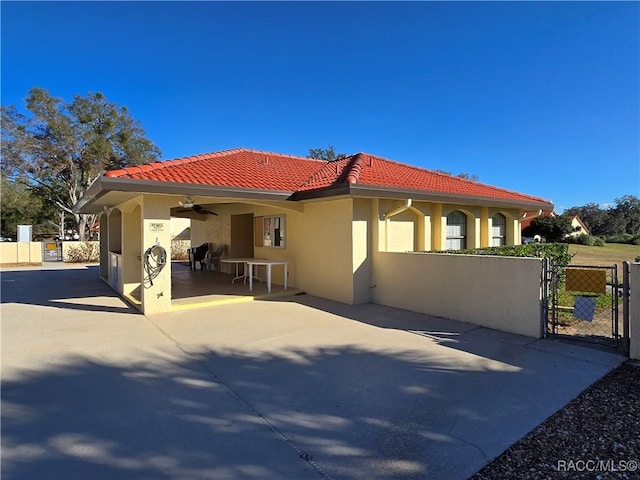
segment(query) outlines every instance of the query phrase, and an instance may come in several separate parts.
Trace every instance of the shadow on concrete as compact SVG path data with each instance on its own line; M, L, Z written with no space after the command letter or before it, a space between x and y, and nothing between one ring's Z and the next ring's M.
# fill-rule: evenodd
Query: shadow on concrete
M589 351L593 351L595 359L598 351L602 352L601 358L596 359L596 363L602 360L609 364L618 364L624 361L624 355L610 345L584 342L571 342L577 338L554 336L549 339L540 339L507 333L460 321L437 317L375 304L353 305L343 304L307 295L303 295L287 300L379 328L403 331L429 338L443 346L503 362L515 355L514 365L519 366L517 359L523 347L548 349L549 344L561 344L572 345L584 351L576 356L587 359ZM503 345L496 350L496 343ZM514 312L514 317L519 313Z
M476 368L463 371L441 358L430 365L413 360L410 352L385 354L351 347L288 350L276 355L248 355L246 351L224 353L209 351L193 354L194 361L167 363L160 369L142 365L120 366L77 358L61 365L2 382L2 470L4 479L65 479L266 478L323 478L308 467L305 457L340 478L465 478L485 464L497 447L501 451L518 438L503 437L489 452L460 438L455 426L472 423L479 431L491 429L500 416L529 418L527 428L537 423L531 413L531 399L511 393L490 409L485 401L460 402L468 394L487 396L484 385L509 384L516 376L515 369L507 370ZM262 421L264 417L301 450L297 452ZM276 450L286 450L286 462ZM468 385L456 392L452 385Z
M83 268L67 268L55 269L3 270L0 275L1 284L0 297L0 303L5 304L11 303L43 306L75 310L121 313L138 313L135 309L128 307L121 303L110 305L97 301L97 297L104 297L119 298L116 293L99 278L99 266L88 266Z

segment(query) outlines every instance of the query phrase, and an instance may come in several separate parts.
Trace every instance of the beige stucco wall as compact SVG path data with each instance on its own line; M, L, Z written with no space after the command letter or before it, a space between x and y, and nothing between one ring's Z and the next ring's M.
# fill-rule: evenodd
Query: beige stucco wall
M19 264L42 263L42 246L41 242L0 242L0 264Z
M630 282L631 286L630 307L630 358L640 360L640 263L634 263L630 265Z
M538 338L542 335L541 306L541 281L542 259L483 256L378 252L373 267L373 302L381 304L467 322L507 332Z
M129 295L141 285L142 260L141 247L141 240L142 214L140 205L136 204L134 207L123 211L122 218L123 225L122 234L122 294ZM168 251L170 246L166 246Z
M352 253L353 249L353 199L343 199L323 202L313 202L305 205L304 215L296 215L296 222L290 225L290 231L293 236L291 242L292 251L297 263L297 284L309 294L323 297L346 303L353 303L353 275L354 265ZM359 223L355 233L361 236L363 227Z
M352 260L353 282L353 295L351 303L356 304L367 303L371 301L371 282L373 271L373 250L375 243L374 236L376 232L374 225L375 201L368 199L354 199L353 204L352 233Z

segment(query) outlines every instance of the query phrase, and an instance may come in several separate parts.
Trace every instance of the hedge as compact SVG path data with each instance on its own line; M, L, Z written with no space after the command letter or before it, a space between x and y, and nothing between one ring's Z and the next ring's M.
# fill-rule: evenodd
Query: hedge
M507 246L487 247L473 249L432 251L427 253L462 254L479 255L509 256L516 257L549 258L554 265L565 266L570 263L572 256L569 252L569 248L568 244L562 243L529 243L531 244Z

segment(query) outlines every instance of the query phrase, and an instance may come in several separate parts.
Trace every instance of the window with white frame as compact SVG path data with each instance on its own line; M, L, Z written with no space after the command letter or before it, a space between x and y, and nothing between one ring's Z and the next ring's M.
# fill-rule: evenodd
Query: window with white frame
M262 218L263 228L263 247L285 247L285 215L278 215L276 216L266 216Z
M447 215L446 236L446 249L451 250L460 250L466 248L466 228L467 218L465 214L459 211L454 211Z
M492 246L501 246L506 244L506 218L503 214L497 213L492 218Z

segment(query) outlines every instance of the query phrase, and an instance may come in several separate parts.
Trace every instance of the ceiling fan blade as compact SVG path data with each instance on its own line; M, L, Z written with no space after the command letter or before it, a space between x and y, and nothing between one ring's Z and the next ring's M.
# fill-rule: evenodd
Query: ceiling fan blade
M208 214L218 216L218 214L214 212L202 209L198 209L200 210L195 210L196 213L204 215L204 214Z

